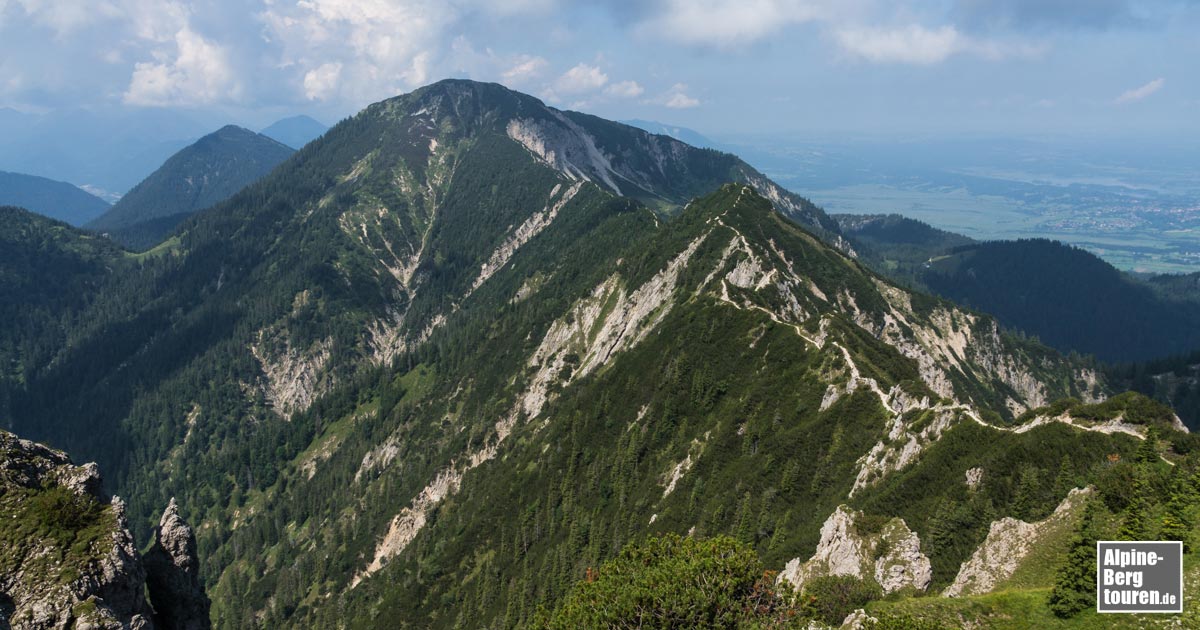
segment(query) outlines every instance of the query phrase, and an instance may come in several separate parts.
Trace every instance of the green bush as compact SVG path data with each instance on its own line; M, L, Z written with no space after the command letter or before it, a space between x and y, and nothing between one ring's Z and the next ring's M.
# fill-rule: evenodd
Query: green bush
M840 625L845 618L856 609L862 608L869 602L882 596L881 588L872 580L865 580L849 576L828 576L815 578L805 583L801 599L802 609L806 617L815 619L831 625Z
M754 551L738 541L725 536L703 539L667 534L626 546L618 556L595 571L589 569L585 580L576 585L552 614L544 615L534 626L558 629L603 628L766 628L800 627L800 615L773 590L773 574L766 572Z

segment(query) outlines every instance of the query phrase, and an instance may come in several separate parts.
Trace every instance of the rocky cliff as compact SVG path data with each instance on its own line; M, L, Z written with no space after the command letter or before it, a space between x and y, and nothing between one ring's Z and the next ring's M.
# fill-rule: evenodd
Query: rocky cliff
M85 628L100 630L151 630L156 627L200 629L208 627L207 608L186 608L195 613L183 626L160 614L146 601L147 563L157 568L158 563L143 562L126 521L124 501L103 494L98 467L94 464L74 465L66 454L0 431L0 552L0 630L27 630ZM179 519L173 502L164 515L165 531L151 553L162 548L170 549L177 565L191 567L192 584L204 596L194 572L198 562L190 529ZM149 581L151 602L175 601L173 590L164 597L153 578Z

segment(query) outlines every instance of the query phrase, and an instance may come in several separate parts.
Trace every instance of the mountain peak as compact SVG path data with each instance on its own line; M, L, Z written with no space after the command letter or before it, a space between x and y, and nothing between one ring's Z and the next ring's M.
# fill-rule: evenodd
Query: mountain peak
M110 210L90 223L88 227L107 232L116 240L136 249L147 248L158 243L189 215L224 200L269 172L294 152L291 148L269 137L235 125L226 125L179 151L114 205Z

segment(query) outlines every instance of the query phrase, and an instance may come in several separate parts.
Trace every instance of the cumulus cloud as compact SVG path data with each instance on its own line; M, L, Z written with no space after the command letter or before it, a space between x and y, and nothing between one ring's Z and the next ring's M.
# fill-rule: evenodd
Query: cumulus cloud
M1152 95L1162 89L1165 84L1165 79L1160 77L1153 80L1143 85L1125 92L1120 95L1115 99L1115 103L1120 104L1125 104L1140 101Z
M303 83L306 98L310 100L325 100L336 90L342 67L342 63L326 63L305 73Z
M643 94L645 90L638 82L630 80L628 81L623 81L611 84L605 89L605 93L611 96L626 98L635 98Z
M514 84L518 85L540 76L549 65L548 61L540 56L524 55L520 55L515 63L501 73L501 76L506 84Z
M413 0L402 2L387 0L305 0L297 3L269 3L259 17L265 26L265 36L275 52L278 67L299 69L306 97L310 94L310 76L317 80L313 72L330 64L340 64L337 86L322 94L322 98L339 97L350 100L367 101L390 96L428 81L434 54L441 44L443 31L459 17L458 9L451 4L429 0Z
M124 101L132 105L155 106L206 104L239 98L241 90L225 50L186 27L175 35L177 53L174 59L157 62L140 62L136 64L129 86L124 95Z
M700 100L687 95L688 87L685 83L676 83L668 90L656 98L650 100L648 103L660 105L674 109L684 109L696 107L700 105Z
M555 82L553 86L554 92L558 94L577 94L597 90L604 86L609 80L607 75L597 67L583 63L579 63L561 75Z

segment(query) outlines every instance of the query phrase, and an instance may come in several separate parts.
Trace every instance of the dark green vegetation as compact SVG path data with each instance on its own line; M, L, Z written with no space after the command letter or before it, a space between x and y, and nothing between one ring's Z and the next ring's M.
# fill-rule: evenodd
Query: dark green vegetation
M1123 273L1089 252L1054 241L1035 239L974 243L970 239L897 216L839 215L838 222L869 264L897 280L935 293L965 306L992 314L1005 326L1025 332L1062 351L1092 355L1104 361L1146 361L1200 348L1200 303L1185 290L1174 290L1188 285L1187 277L1152 277L1148 282Z
M1056 348L1090 354L1107 361L1147 360L1176 353L1183 349L1200 348L1200 302L1165 300L1150 288L1133 280L1088 252L1044 239L978 244L954 249L946 256L935 259L921 277L922 282L935 292L967 306L994 314L1005 325L1025 331Z
M596 571L588 570L586 578L566 595L553 614L535 622L535 626L567 630L586 628L764 628L805 627L798 610L776 591L772 573L765 570L753 549L728 537L700 539L669 534L626 546L617 557L607 562Z
M230 125L204 137L172 156L158 169L126 194L109 211L87 224L90 229L106 233L115 240L136 250L148 249L170 234L176 226L193 213L222 201L265 175L293 153L292 149L266 136Z
M1182 627L1190 627L1200 620L1199 595L1193 591L1200 580L1200 563L1193 552L1200 525L1200 459L1195 452L1184 458L1153 434L1129 457L1111 458L1091 476L1098 491L1084 504L1068 538L1057 542L1045 571L1033 566L1022 570L1044 574L1043 578L991 594L957 598L924 598L878 601L866 606L871 614L903 614L911 621L957 627L966 624L992 628L1143 628L1165 619L1178 620ZM1185 544L1185 611L1181 618L1152 615L1103 615L1095 613L1095 544L1097 540L1182 540Z
M900 515L925 543L938 589L947 584L999 516L1044 517L1075 485L1097 479L1111 454L1134 458L1139 440L1051 423L1021 434L1008 430L1025 409L1068 397L1083 400L1112 392L1086 366L1035 343L1001 334L996 322L934 298L898 289L829 243L843 245L836 224L805 200L784 192L736 158L589 116L557 111L496 85L449 80L372 106L309 144L264 179L183 223L176 236L105 281L93 302L62 307L74 320L70 343L48 343L12 396L12 422L22 433L98 461L129 506L131 525L143 540L155 510L175 495L197 534L217 627L505 627L529 624L566 597L579 579L648 534L730 536L774 568L813 551L824 518L846 501L879 523ZM863 598L856 587L823 585L843 603L819 612L828 617ZM1164 427L1173 456L1192 444ZM974 491L963 480L975 466L987 472ZM901 460L909 443L920 457Z
M301 148L327 131L328 127L310 117L304 115L300 115L279 120L259 132L263 135L295 149Z
M954 248L974 243L973 239L957 234L937 229L923 222L893 214L889 215L860 215L840 214L833 216L846 236L852 240L861 258L869 264L892 277L905 281L919 280L925 264L932 258Z
M88 327L80 314L95 302L101 289L113 280L113 272L131 266L121 249L108 241L65 224L18 208L0 207L0 321L5 322L0 328L0 427L11 427L12 417L9 407L10 391L24 389L25 384L35 379L37 370L48 364L59 351Z
M1118 364L1107 369L1109 377L1119 388L1137 391L1169 404L1189 427L1200 427L1200 350L1184 354L1179 354L1161 359L1143 362Z
M42 215L77 226L82 225L98 217L109 209L109 203L71 184L40 177L0 171L0 206L13 206L26 208Z

